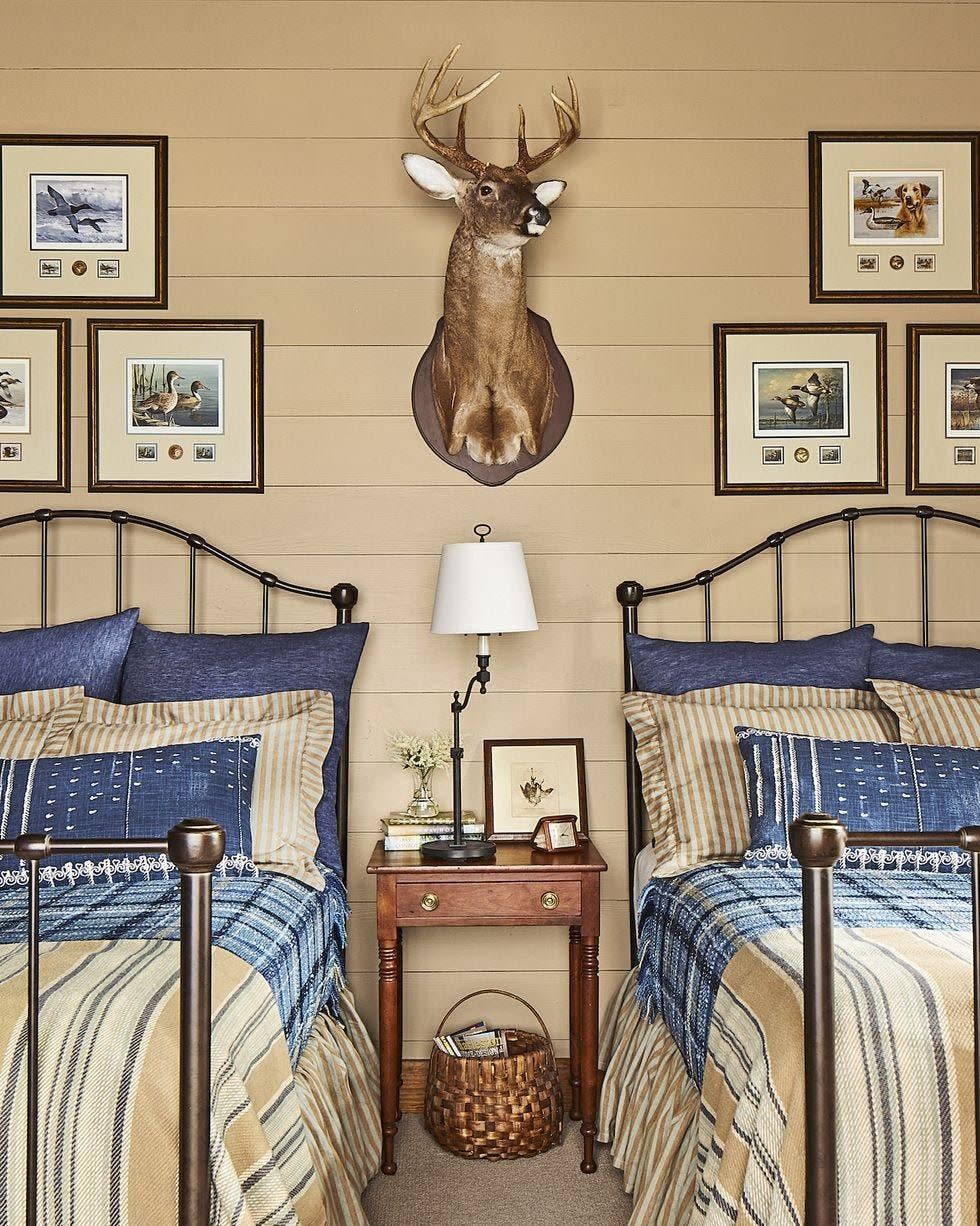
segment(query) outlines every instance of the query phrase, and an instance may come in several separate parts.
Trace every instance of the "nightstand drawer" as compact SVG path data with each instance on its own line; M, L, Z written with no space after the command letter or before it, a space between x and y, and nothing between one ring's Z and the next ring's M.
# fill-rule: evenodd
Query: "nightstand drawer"
M579 918L581 911L581 883L578 879L558 878L552 880L536 877L532 879L488 883L444 881L411 883L398 882L396 892L396 914L398 919L415 918L431 918L434 922L443 919L492 921L499 918L522 919L533 922L538 916L544 922Z

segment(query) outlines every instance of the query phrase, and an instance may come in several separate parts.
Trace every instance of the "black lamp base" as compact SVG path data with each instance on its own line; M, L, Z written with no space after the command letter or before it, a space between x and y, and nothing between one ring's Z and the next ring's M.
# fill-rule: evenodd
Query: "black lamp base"
M459 843L452 841L437 841L424 842L419 849L422 858L450 862L459 862L476 861L490 858L496 853L496 845L493 841L469 840Z

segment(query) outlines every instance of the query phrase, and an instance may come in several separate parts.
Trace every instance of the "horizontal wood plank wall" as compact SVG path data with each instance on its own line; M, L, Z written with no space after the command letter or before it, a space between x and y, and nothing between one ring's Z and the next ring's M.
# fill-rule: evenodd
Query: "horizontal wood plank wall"
M51 505L122 505L186 525L265 568L312 585L350 579L362 588L361 614L373 623L353 711L350 972L364 1016L376 1024L373 887L362 872L383 812L406 799L406 780L383 752L387 729L446 727L449 691L469 675L472 645L427 634L438 549L482 519L526 545L542 630L498 644L490 692L466 712L466 804L482 809L480 753L483 736L585 736L592 828L612 868L603 884L603 1003L628 967L628 925L616 582L631 575L650 583L682 578L799 519L836 508L839 498L714 498L711 447L711 325L718 320L880 320L889 323L890 502L904 503L904 323L978 320L975 307L813 307L807 302L806 135L808 128L970 128L980 111L976 4L760 0L635 3L327 3L316 0L88 0L81 22L77 3L6 0L0 128L13 131L167 132L171 138L171 315L265 317L267 321L267 492L264 496L91 498L84 490L86 389L83 315L73 314L74 491ZM417 191L400 168L399 153L418 148L406 112L419 65L458 41L466 77L505 70L468 117L473 146L498 163L512 158L517 101L524 102L535 141L552 137L548 87L573 72L581 91L585 136L553 169L570 183L548 235L529 253L529 302L550 318L577 385L576 411L566 441L550 459L503 489L485 490L435 459L414 429L408 400L412 371L441 311L441 279L455 214ZM567 1052L564 938L560 932L454 930L407 935L406 1055L424 1058L434 1026L453 999L479 986L500 985L530 996ZM860 617L876 620L887 638L915 638L918 606L915 524L861 523ZM787 634L838 629L846 615L843 531L799 541L786 553ZM103 612L112 581L112 532L54 526L53 608L60 618ZM933 532L936 638L975 643L979 624L978 540L944 524ZM181 627L185 560L170 542L129 533L126 592L155 626ZM770 634L769 558L759 558L715 594L716 633L732 637ZM260 599L239 577L202 563L200 630L254 630ZM37 536L25 529L10 540L0 627L21 626L36 616ZM698 637L701 611L696 592L667 600L648 624L678 638ZM272 603L275 629L316 625L310 604L286 596ZM34 508L37 497L2 495L3 515ZM972 512L973 499L944 500Z

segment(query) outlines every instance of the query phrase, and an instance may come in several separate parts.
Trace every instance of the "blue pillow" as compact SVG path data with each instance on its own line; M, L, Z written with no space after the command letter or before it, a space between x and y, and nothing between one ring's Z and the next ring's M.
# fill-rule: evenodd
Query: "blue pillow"
M980 750L939 746L832 740L739 727L734 730L746 771L751 839L745 862L785 866L793 860L788 841L789 825L807 813L823 813L837 818L851 831L897 830L910 832L951 831L976 823L980 807ZM864 868L929 870L949 872L970 871L970 855L951 848L848 848L843 859L847 865Z
M885 643L875 639L872 644L868 677L901 681L934 690L980 688L980 650L974 648L937 646L933 647L901 643Z
M11 839L25 832L50 834L54 838L164 838L174 825L188 817L205 817L226 829L225 854L215 873L222 876L257 876L251 857L251 795L260 736L247 736L134 751L27 760L0 760L0 838ZM116 852L94 861L60 854L43 861L39 875L44 883L96 884L133 880L168 879L179 874L166 857L125 856ZM7 857L7 866L0 874L0 885L22 884L28 878L22 861Z
M27 629L0 633L0 693L11 694L29 690L82 686L89 697L116 701L123 666L140 610L134 608L112 616L70 623L42 629Z
M285 691L317 689L331 691L334 705L334 737L323 767L324 791L316 810L316 823L320 841L317 858L341 870L336 818L337 772L347 730L351 689L368 630L368 623L353 623L312 632L262 635L194 635L153 631L140 624L136 627L124 670L121 701L126 704L254 696Z
M739 683L751 683L845 689L868 689L868 670L874 626L866 625L852 630L801 640L774 642L719 641L715 642L680 642L631 634L626 637L637 689L646 692L675 695L695 690Z

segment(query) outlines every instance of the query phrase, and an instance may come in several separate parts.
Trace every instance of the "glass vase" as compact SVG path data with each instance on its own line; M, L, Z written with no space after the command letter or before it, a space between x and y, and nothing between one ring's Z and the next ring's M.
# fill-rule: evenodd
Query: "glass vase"
M405 811L407 816L418 818L436 818L440 812L440 807L431 793L430 786L432 771L424 773L416 772L416 786L412 798Z

